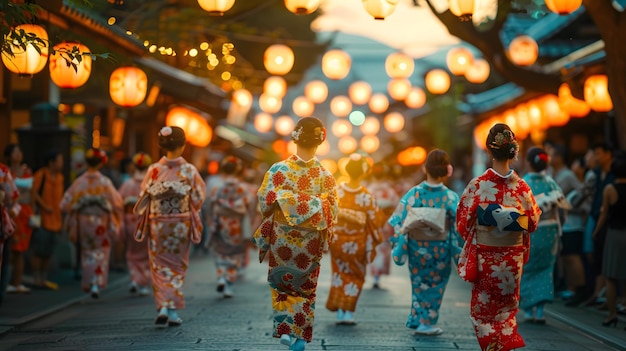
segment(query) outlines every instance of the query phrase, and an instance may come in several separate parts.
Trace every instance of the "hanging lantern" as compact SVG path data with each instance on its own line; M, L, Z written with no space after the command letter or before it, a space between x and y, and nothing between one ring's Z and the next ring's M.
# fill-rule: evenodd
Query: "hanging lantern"
M32 75L41 71L46 65L48 58L48 35L45 29L39 25L29 24L23 24L15 27L16 33L23 29L25 33L33 35L43 41L29 41L25 43L25 49L20 46L10 42L10 38L4 37L5 41L10 43L11 50L14 56L11 56L8 52L2 51L1 55L3 63L8 70L14 73L22 75Z
M427 73L425 79L425 83L427 90L433 94L444 94L449 90L450 86L450 77L447 72L441 69L433 69Z
M484 122L475 127L474 132L474 140L475 144L481 148L481 149L486 150L486 142L491 126L492 125L485 122Z
M325 76L331 79L336 80L340 80L344 78L349 74L351 65L351 59L349 55L343 51L338 49L334 49L327 52L323 55L322 60L322 70Z
M291 12L300 15L305 15L310 14L317 10L320 4L321 0L285 0L284 3L286 8Z
M366 118L364 122L360 127L362 133L367 136L368 135L375 135L379 132L380 128L380 122L378 118L369 116L371 117Z
M377 151L380 145L380 142L378 137L371 135L369 136L365 136L361 138L360 145L362 150L370 154L371 154Z
M459 76L463 76L468 69L468 68L472 66L474 59L473 55L470 50L462 47L452 48L454 49L449 50L446 56L446 61L448 68L453 75Z
M388 55L385 61L385 69L388 76L393 79L396 78L408 78L413 74L414 70L414 60L409 56L403 53L397 52Z
M326 84L322 81L318 80L314 80L307 83L304 89L304 93L306 97L307 97L313 102L317 104L323 103L326 99L328 95L328 88Z
M197 0L201 8L206 11L211 15L216 16L223 16L225 12L229 10L234 6L235 0Z
M284 115L279 117L278 117L275 122L275 129L278 134L282 136L286 136L290 134L293 130L295 126L295 124L293 120L290 116Z
M266 133L270 131L273 125L273 117L269 114L262 112L256 115L254 119L254 126L257 131L261 133Z
M509 113L514 114L517 120L517 124L521 135L525 135L527 138L529 131L530 133L531 128L530 119L529 121L528 113L522 116L522 115L516 113L515 110L509 110L504 114ZM525 139L525 136L524 138L521 139Z
M352 110L352 104L351 100L347 97L342 95L340 95L333 98L330 103L330 109L333 114L338 117L347 117Z
M262 110L267 113L272 114L276 113L281 110L282 104L282 99L275 96L265 94L261 94L259 98L259 105Z
M582 4L582 0L545 0L546 5L551 11L560 15L568 15L577 10Z
M246 89L239 89L235 91L234 91L232 95L232 100L240 106L248 108L252 105L253 99L252 94Z
M426 95L424 91L424 90L419 87L413 87L405 99L405 103L407 107L411 108L416 109L423 107L426 102Z
M75 46L81 53L91 51L86 46L79 43L62 43L54 46L53 50L55 51L50 58L49 70L51 79L58 87L68 89L78 88L86 83L90 75L92 67L92 59L90 55L83 55L80 62L74 58L71 63L76 66L76 70L72 65L68 66L67 61L68 57L61 52L66 51L71 52Z
M611 97L608 90L608 77L605 75L592 75L585 80L584 87L584 96L585 102L589 105L591 109L597 112L608 112L613 109L613 105Z
M292 104L292 108L295 114L300 117L307 117L312 115L314 111L315 107L314 103L310 101L307 97L303 96L298 96L300 97L295 98Z
M331 129L334 135L338 138L340 138L351 134L352 130L352 124L348 121L344 119L340 119L333 122Z
M391 98L397 101L403 101L407 97L410 92L412 87L411 82L407 79L403 79L397 78L395 79L391 79L388 84L388 91Z
M316 151L316 155L318 155L323 156L328 154L330 150L330 145L328 141L326 140L324 140L318 147Z
M522 118L526 115L530 124L531 130L543 130L548 128L547 118L546 118L542 109L538 102L533 100L526 104L522 104L515 109L516 113Z
M264 64L266 69L270 74L281 75L287 74L292 68L294 64L295 57L293 52L291 48L285 45L279 44L275 44L270 46L265 50L264 57Z
M148 78L144 71L136 67L130 66L125 66L115 69L110 77L110 95L113 102L122 107L131 107L139 105L144 99L147 92Z
M547 123L552 126L562 126L568 123L570 118L569 114L562 110L559 104L558 99L555 95L545 95L539 102L545 115L547 119Z
M187 137L187 141L194 146L203 147L208 146L211 141L213 135L213 131L206 118L198 112L186 107L178 106L169 110L166 116L166 125L171 126L177 126L184 130Z
M482 59L476 59L473 63L465 72L465 78L471 83L480 84L486 81L490 74L490 68L489 64L486 60Z
M580 100L572 96L570 87L567 83L563 83L560 87L558 93L559 103L562 109L568 113L572 117L584 117L588 115L591 110L589 106L584 100Z
M364 81L356 81L350 85L348 90L348 94L352 102L357 105L362 105L367 103L371 97L372 91L370 84Z
M449 3L450 7L450 11L462 21L467 21L471 20L474 12L474 6L475 0L450 0Z
M277 76L269 76L264 82L263 89L263 93L281 98L285 96L287 88L287 84L284 78Z
M398 4L399 0L363 0L363 5L366 11L377 20L383 20L393 12Z
M538 55L538 46L536 41L532 37L525 35L521 35L512 40L509 46L508 50L508 54L511 61L515 64L519 66L529 66L536 62Z
M353 137L349 136L345 136L341 138L340 138L338 143L338 147L341 152L345 154L350 154L357 150L357 142Z
M426 150L422 147L416 146L418 147L411 147L401 151L397 156L398 163L402 166L412 166L419 165L425 162L427 155Z
M391 112L385 116L383 123L386 130L390 133L396 133L402 131L405 125L405 120L402 114L398 112Z
M385 112L388 108L389 107L389 103L388 99L385 94L379 93L375 93L377 94L373 94L368 104L368 105L370 109L373 113L378 113L380 114Z

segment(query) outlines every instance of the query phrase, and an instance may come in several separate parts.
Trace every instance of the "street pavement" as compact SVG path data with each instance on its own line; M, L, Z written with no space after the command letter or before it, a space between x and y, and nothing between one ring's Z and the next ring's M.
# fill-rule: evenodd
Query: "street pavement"
M97 300L82 295L75 282L73 291L35 292L28 295L9 295L0 309L0 350L69 350L209 350L232 351L257 350L288 350L270 335L272 326L270 294L266 282L266 264L257 264L253 258L244 278L235 284L235 298L225 299L216 291L214 262L207 256L192 257L188 275L184 288L188 307L178 313L184 321L182 326L158 329L153 325L156 311L152 297L131 296L127 290L129 280L126 275L112 274L110 285ZM371 280L366 282L356 313L357 324L353 326L340 326L335 324L335 314L324 308L330 285L330 263L327 256L322 263L314 330L314 340L307 345L307 350L411 351L416 350L479 350L469 317L470 286L453 275L447 289L442 308L439 325L445 332L439 336L417 336L404 326L410 305L410 284L406 267L393 267L391 275L382 279L382 289L372 289ZM606 313L590 308L568 308L559 303L548 306L548 321L546 325L536 325L520 321L520 332L528 344L524 350L535 351L563 350L570 351L583 351L626 350L625 320L621 320L617 328L605 328L599 325ZM20 305L25 311L22 316L16 315ZM7 316L4 311L11 311L12 315Z

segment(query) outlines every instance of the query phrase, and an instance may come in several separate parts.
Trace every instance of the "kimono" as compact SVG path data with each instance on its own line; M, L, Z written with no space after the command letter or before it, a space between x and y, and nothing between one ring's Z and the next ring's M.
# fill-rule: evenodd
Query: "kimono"
M504 351L524 347L525 343L517 331L516 315L518 311L520 284L524 263L527 259L529 247L529 234L536 230L541 213L530 188L512 169L505 177L490 168L482 175L470 181L461 198L457 212L457 229L466 242L463 250L475 253L475 257L468 261L475 264L462 265L459 261L459 274L463 279L473 280L470 315L481 349ZM469 279L473 274L476 279Z
M10 215L11 206L19 199L19 191L14 182L9 168L0 162L0 269L2 264L2 255L5 241L14 233L16 228L13 220Z
M123 202L121 197L111 181L98 171L87 171L76 179L64 194L60 205L63 212L67 213L66 224L70 240L75 243L78 239L81 249L82 289L87 292L93 284L102 289L106 287L108 280L109 264L111 244L119 235L122 218Z
M530 243L530 253L528 261L524 266L521 282L520 299L520 308L528 310L539 304L554 301L554 287L553 272L557 257L561 230L558 213L558 208L564 206L565 197L557 184L551 177L537 173L528 173L523 178L531 189L539 206L543 210L537 229L533 234Z
M312 338L317 282L320 270L320 262L325 247L332 238L333 232L333 224L337 216L337 196L335 179L321 164L316 158L305 161L294 154L285 160L274 164L267 172L258 193L259 203L263 216L262 223L254 234L254 242L259 248L261 262L269 254L268 281L271 289L273 313L273 336L279 338L284 334L311 342Z
M145 172L136 172L133 177L126 180L118 190L123 199L124 207L124 223L123 240L126 245L126 260L131 278L131 281L141 287L149 286L151 282L151 275L148 248L147 242L137 242L134 238L135 233L142 217L134 213L133 210L138 200L141 190L141 184L145 176Z
M28 250L33 230L29 222L31 215L34 214L31 199L31 192L33 181L33 177L30 170L26 170L21 178L20 177L13 175L14 183L17 187L20 193L19 202L19 211L14 219L16 226L16 230L12 238L12 245L11 250L17 252L25 252Z
M395 245L406 245L406 249L412 289L412 307L405 326L415 329L421 325L437 325L442 300L451 272L451 260L457 258L460 251L456 229L454 223L460 196L442 184L435 185L423 182L408 191L401 199L390 219L389 223L394 229L395 234L391 241ZM444 235L432 238L416 233L402 234L402 227L411 208L423 208L421 207L440 208L445 210L446 229ZM403 235L403 242L398 242Z
M391 182L385 181L376 181L367 186L368 190L372 195L378 206L385 214L389 219L400 199L398 194L393 188ZM379 229L384 240L376 247L376 256L370 265L370 272L372 276L389 275L390 271L391 251L391 247L388 240L393 236L393 229L387 226L384 226Z
M356 189L349 188L346 184L342 184L337 191L339 211L337 222L334 228L335 239L329 246L331 256L332 272L332 278L330 291L326 304L326 308L333 312L339 309L351 312L355 311L357 302L360 295L365 278L367 264L373 260L376 254L375 248L383 239L378 229L384 225L387 218L383 212L378 207L372 195L363 186Z
M162 308L175 309L182 309L186 306L182 290L188 266L189 259L190 243L198 244L202 238L202 223L199 213L205 198L205 184L196 168L181 157L173 159L162 157L158 162L151 165L148 169L141 185L142 190L134 211L142 217L135 233L135 239L139 242L143 241L145 237L149 238L149 254L154 296L157 310Z

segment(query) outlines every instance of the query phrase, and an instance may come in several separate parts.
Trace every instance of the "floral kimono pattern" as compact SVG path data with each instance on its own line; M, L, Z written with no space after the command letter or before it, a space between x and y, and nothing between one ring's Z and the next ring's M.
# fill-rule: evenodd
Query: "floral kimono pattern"
M519 308L519 292L523 266L529 247L528 233L535 232L541 213L530 188L514 171L510 171L505 177L489 168L484 174L474 179L469 183L461 197L457 213L457 229L468 245L474 245L477 253L476 261L477 279L473 282L470 315L481 349L505 351L523 347L525 343L517 331L516 315ZM498 246L474 243L472 239L480 228L487 227L486 222L503 229L499 233L505 233L507 228L512 227L511 233L521 232L524 239L522 244L506 246ZM510 212L501 217L497 214L505 207L515 210L518 214L513 216ZM463 276L465 267L459 267L459 274ZM496 211L486 212L486 208L496 208ZM523 218L524 226L518 225Z
M78 177L66 191L61 201L61 209L68 214L66 218L66 223L70 240L74 242L78 241L81 248L82 288L86 292L94 284L101 288L105 288L108 282L109 262L112 241L117 239L121 228L122 222L123 201L120 195L110 180L98 171L89 171Z
M380 244L376 246L376 256L370 265L370 273L374 276L389 275L390 271L391 253L391 247L388 240L394 235L392 228L383 225L379 230L382 235L383 240ZM400 198L398 194L394 189L390 181L374 181L367 188L375 200L378 206L385 214L388 219L391 215L399 202Z
M5 165L0 163L0 269L2 262L2 254L5 241L15 232L15 224L10 215L10 207L19 199L19 191L15 184L9 168Z
M365 278L367 264L373 261L376 254L375 247L383 240L379 230L387 218L384 213L380 210L371 194L364 188L352 189L343 184L338 188L339 210L337 223L334 228L335 239L329 246L331 256L332 272L332 278L330 291L326 304L326 308L333 312L339 309L351 312L355 311L357 302L360 295Z
M438 322L439 312L446 287L450 276L452 259L458 258L459 249L458 236L454 224L459 198L457 194L442 184L434 185L423 182L408 191L401 199L389 222L395 233L391 240L394 245L406 245L412 289L412 307L406 323L406 327L414 329L422 325L434 325ZM445 210L448 232L445 241L439 240L416 240L401 234L401 228L411 208L418 208L420 207L441 208ZM399 243L400 239L406 243Z
M151 165L148 169L141 186L142 190L134 211L142 217L135 234L135 239L141 243L147 235L149 239L149 254L154 296L157 310L164 307L170 309L182 309L186 306L182 289L188 266L190 246L191 242L197 244L201 241L202 233L202 223L199 213L205 198L205 184L196 168L180 157L173 159L162 157L158 162Z
M265 175L263 182L258 192L259 203L263 216L263 221L254 235L254 242L259 247L261 263L269 253L268 281L271 289L274 315L273 337L280 337L285 334L311 342L312 338L317 283L323 251L333 234L333 223L337 216L337 196L335 179L321 164L315 157L306 162L293 154L287 159L272 166Z

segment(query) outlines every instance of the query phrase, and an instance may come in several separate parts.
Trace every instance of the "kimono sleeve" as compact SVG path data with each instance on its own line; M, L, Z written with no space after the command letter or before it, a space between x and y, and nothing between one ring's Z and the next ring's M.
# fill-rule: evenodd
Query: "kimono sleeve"
M521 193L522 203L525 213L528 218L528 228L527 232L530 233L534 232L537 228L540 218L542 212L537 204L534 196L531 189L525 181L520 180L519 190Z
M191 184L192 186L190 195L191 203L192 208L197 211L200 211L205 200L206 194L206 185L204 181L197 170L194 166L188 165L192 169L193 179L191 179Z
M109 179L103 176L105 183L106 191L105 189L104 195L110 203L112 207L112 217L114 226L115 227L111 229L114 231L113 235L118 235L121 233L123 224L123 201L122 197L113 184Z
M391 216L388 220L388 223L394 228L395 236L400 233L400 231L402 224L406 218L408 212L407 211L409 204L409 199L415 196L416 189L413 188L407 192L400 200Z
M76 201L76 194L81 186L82 180L81 176L75 180L65 192L62 198L60 205L62 211L67 213L71 212L72 207Z
M339 200L337 190L337 186L336 181L332 174L329 171L325 170L324 175L324 187L326 191L327 196L326 198L328 202L330 209L330 215L331 219L326 219L329 221L328 225L330 226L336 222L339 210L338 207Z
M456 216L456 229L463 240L467 240L468 236L475 231L476 221L476 209L478 205L478 199L475 193L477 188L478 179L473 179L466 187L459 201Z
M277 199L275 186L273 180L275 174L282 173L279 169L279 165L275 164L267 171L265 175L262 183L257 193L258 200L261 211L264 217L269 216L272 212L274 208L276 200Z

